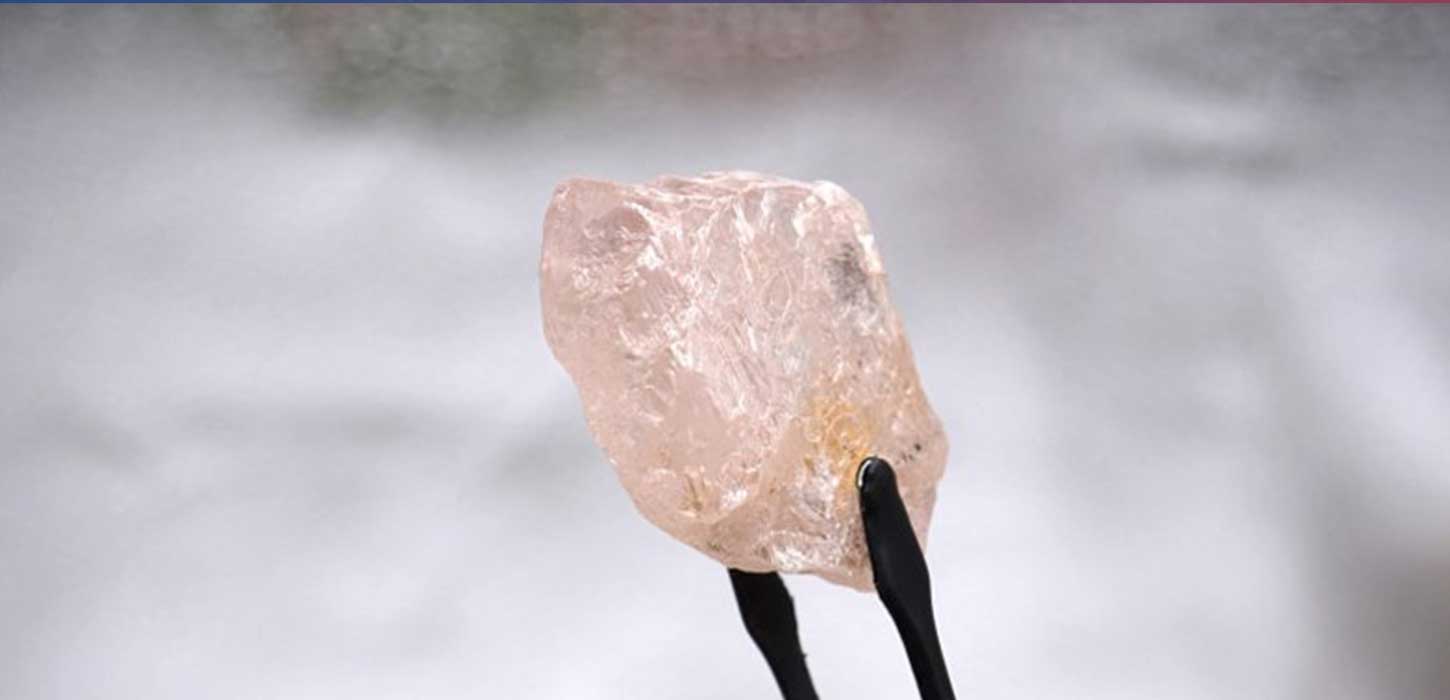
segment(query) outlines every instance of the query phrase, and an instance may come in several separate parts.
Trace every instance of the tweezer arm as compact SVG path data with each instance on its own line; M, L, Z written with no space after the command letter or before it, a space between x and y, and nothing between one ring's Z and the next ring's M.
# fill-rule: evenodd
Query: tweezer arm
M864 461L858 470L857 483L867 544L878 594L899 630L922 700L955 700L934 621L928 570L919 544L898 491L894 471L886 461L872 456Z
M858 495L876 589L900 633L922 700L955 700L934 622L927 566L898 489L893 468L885 461L875 457L864 460L857 471ZM767 662L785 700L818 700L799 641L793 603L778 573L748 573L730 568L733 590L747 630Z
M799 640L793 602L779 575L775 573L750 573L731 568L729 572L736 599L747 631L766 660L785 700L818 700Z

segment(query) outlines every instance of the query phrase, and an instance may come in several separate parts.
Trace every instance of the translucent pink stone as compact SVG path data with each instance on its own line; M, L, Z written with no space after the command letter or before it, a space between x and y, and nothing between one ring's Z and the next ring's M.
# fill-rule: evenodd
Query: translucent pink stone
M868 455L880 455L893 465L914 526L923 542L947 452L947 439L920 386L907 338L888 294L882 263L861 204L832 182L802 182L748 172L720 172L693 178L663 177L640 186L574 178L557 187L546 216L540 273L545 335L555 354L578 386L588 424L641 512L664 531L729 566L748 571L807 572L866 591L872 586L855 489L856 466Z

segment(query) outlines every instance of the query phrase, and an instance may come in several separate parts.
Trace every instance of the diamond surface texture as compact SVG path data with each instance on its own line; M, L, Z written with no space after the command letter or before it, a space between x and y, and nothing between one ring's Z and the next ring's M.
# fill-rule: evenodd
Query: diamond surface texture
M828 182L802 182L748 172L721 172L694 178L664 177L639 186L574 178L557 187L546 215L540 275L545 334L553 352L577 384L588 424L641 513L666 532L723 563L746 571L808 572L865 591L872 587L854 482L858 463L872 454L892 463L913 524L923 543L947 453L946 437L921 388L908 342L892 303L864 208L840 187Z

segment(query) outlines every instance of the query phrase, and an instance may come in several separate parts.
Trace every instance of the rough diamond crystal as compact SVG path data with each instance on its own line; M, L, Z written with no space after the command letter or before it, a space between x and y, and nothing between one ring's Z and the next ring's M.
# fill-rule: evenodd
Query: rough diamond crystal
M888 294L883 268L862 205L832 182L807 183L748 172L722 172L695 178L664 177L640 186L574 178L557 187L545 218L540 274L545 335L555 354L577 384L589 425L640 511L658 527L728 566L748 571L807 572L866 591L872 586L854 482L857 466L866 456L877 454L893 464L913 525L923 542L947 452L946 438L921 389L908 341Z

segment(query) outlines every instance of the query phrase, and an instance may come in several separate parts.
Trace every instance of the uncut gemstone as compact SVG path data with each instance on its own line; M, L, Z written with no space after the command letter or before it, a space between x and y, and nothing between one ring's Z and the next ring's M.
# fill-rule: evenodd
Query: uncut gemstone
M947 453L946 437L921 388L908 340L888 292L885 274L863 206L837 185L732 170L693 178L662 177L641 185L572 178L556 188L545 218L540 277L545 336L554 353L577 385L587 423L642 515L671 535L730 567L746 570L812 573L864 591L873 587L855 490L856 468L866 456L877 455L892 463L913 525L923 543Z

